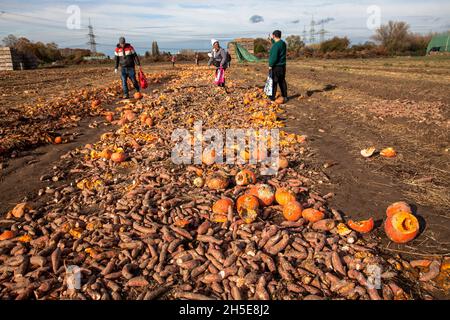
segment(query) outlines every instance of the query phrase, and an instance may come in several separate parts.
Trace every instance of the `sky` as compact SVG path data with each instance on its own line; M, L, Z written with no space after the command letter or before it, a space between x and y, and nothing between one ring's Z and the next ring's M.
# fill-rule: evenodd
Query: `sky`
M193 0L178 1L174 0L156 1L124 0L71 1L33 0L11 1L0 0L0 40L9 34L26 37L33 41L56 42L60 47L87 48L89 17L93 26L96 37L98 51L111 55L119 37L123 35L141 54L151 48L152 41L157 41L161 50L176 52L180 49L206 50L210 48L210 39L215 38L225 43L237 37L267 37L274 29L281 29L285 36L292 34L302 35L305 28L309 32L312 18L316 21L322 21L327 39L336 36L348 36L354 44L368 41L375 31L367 26L368 20L376 23L379 12L379 22L385 23L391 20L408 22L413 32L424 33L450 31L450 0L371 0L367 1L345 0L279 0L271 1L265 0L215 1ZM323 25L318 23L314 28L319 31ZM71 23L71 28L67 28L67 20ZM370 6L378 6L376 12ZM75 27L80 20L80 28Z

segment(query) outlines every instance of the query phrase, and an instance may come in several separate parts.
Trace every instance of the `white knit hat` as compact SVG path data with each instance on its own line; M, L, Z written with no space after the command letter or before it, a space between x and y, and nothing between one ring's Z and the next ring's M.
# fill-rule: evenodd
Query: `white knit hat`
M215 39L211 39L211 44L213 47L215 43L218 42L219 42L219 41Z

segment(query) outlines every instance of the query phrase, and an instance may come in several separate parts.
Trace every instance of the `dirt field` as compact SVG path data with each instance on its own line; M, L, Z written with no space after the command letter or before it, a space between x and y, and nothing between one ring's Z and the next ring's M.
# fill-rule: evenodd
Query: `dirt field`
M450 178L449 173L450 109L450 59L399 58L372 60L320 60L290 61L288 67L289 103L283 107L279 117L288 132L306 136L306 154L294 148L295 154L290 154L298 174L305 179L308 192L327 196L327 206L341 212L345 218L358 220L374 217L377 223L374 238L381 240L383 252L388 258L400 254L406 259L439 258L450 256ZM29 200L42 213L60 214L62 209L52 209L51 198L56 190L72 189L81 177L93 175L82 170L102 171L105 165L88 161L84 164L81 157L86 154L84 145L100 143L102 134L120 128L104 122L104 111L124 110L118 96L120 89L118 78L108 65L18 72L0 72L0 155L0 215L4 215L18 203ZM155 112L162 122L148 132L158 134L175 125L183 125L187 116L218 123L227 110L213 109L226 98L232 109L243 113L242 97L264 83L268 68L263 64L233 65L228 74L232 92L226 94L212 87L203 68L200 75L185 66L172 67L167 64L145 66L146 73L156 79L145 92L144 107ZM421 234L413 241L402 246L388 241L381 226L388 205L397 201L408 201L421 223ZM112 186L126 198L134 174L144 169L139 158L132 160L139 166L135 171L127 167L111 170L128 185ZM367 159L360 156L360 150L373 146L379 151L386 147L394 147L398 154L396 158L386 159L377 154ZM103 210L108 200L101 199L101 204L93 204L83 211L83 219ZM150 152L169 169L167 150L160 148ZM247 116L234 114L225 126L246 123ZM91 101L95 95L102 95L102 109L91 110ZM87 201L94 193L84 190L77 195L79 201ZM125 229L136 224L107 217ZM77 105L72 111L60 100L70 92L69 105ZM10 298L14 296L11 285L5 287L3 297ZM14 222L5 218L0 221L1 231ZM47 143L57 136L63 136L64 144ZM423 297L421 291L412 285L410 295ZM128 298L135 298L140 292L131 291L123 294ZM50 298L60 297L66 293L58 288ZM20 297L29 299L32 288L20 293ZM203 192L205 198L197 203L202 204L214 198ZM437 298L448 298L448 293L432 293ZM281 298L281 293L275 290L270 296ZM165 178L155 178L157 188ZM163 109L174 114L163 118ZM54 274L63 272L53 266ZM206 95L205 102L195 100ZM66 208L75 208L72 200ZM98 272L103 266L98 264L94 269ZM88 239L95 243L97 234ZM33 138L36 133L46 138ZM68 245L77 245L66 238ZM164 241L171 237L164 233ZM187 105L191 106L189 110L182 110ZM166 171L166 176L175 171ZM159 284L161 278L154 277ZM58 223L66 219L58 218Z

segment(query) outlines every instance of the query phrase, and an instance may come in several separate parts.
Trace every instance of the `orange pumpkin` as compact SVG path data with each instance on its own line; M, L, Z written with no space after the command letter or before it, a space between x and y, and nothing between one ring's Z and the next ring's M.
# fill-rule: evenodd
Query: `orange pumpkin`
M152 127L154 123L152 118L151 117L147 117L146 121L145 119L145 124L150 127Z
M91 107L94 108L95 108L101 104L101 101L98 99L94 100L91 102Z
M256 178L255 174L252 171L245 169L241 171L235 176L236 184L240 186L245 186L247 185L256 183Z
M396 156L397 154L396 152L393 148L389 147L390 148L386 148L381 151L380 150L380 155L387 158L392 158Z
M222 198L214 203L212 209L213 213L219 214L226 215L228 214L229 208L232 208L234 204L233 202L234 201L229 198Z
M374 221L372 217L370 219L361 221L357 221L349 220L347 224L351 229L360 233L368 233L373 230L374 226Z
M216 160L216 153L215 149L210 148L205 150L204 150L202 154L202 162L208 166L214 164Z
M106 148L105 149L104 148L100 154L100 157L107 160L111 159L111 157L113 153L110 149Z
M62 138L59 136L55 138L54 141L55 144L61 144L62 142Z
M401 212L405 212L412 213L411 207L405 202L404 201L400 201L392 204L387 208L386 213L387 217L391 216L396 213Z
M325 216L323 212L320 211L313 208L306 208L302 213L302 217L303 217L308 221L314 223L320 220L324 219Z
M124 117L128 120L126 121L130 121L130 122L135 120L136 118L136 114L131 110L126 110L124 113Z
M145 112L143 112L140 116L139 118L141 122L141 124L145 124L146 119L148 118L148 114Z
M105 118L108 122L112 122L114 119L113 115L115 114L112 112L106 112L105 114Z
M284 157L280 156L278 160L278 167L282 169L285 169L289 167L289 163L287 159Z
M213 190L222 190L227 188L229 184L229 180L225 177L221 175L213 175L209 177L208 177L206 181L206 183L207 187Z
M0 241L4 240L8 240L12 238L14 238L15 235L14 232L8 230L4 231L1 235L0 233Z
M227 221L228 219L228 213L230 209L232 210L234 204L232 200L228 198L222 198L214 203L212 208L212 212L213 212L210 219L214 222L222 223Z
M415 216L408 212L399 212L387 217L384 227L385 232L389 239L397 243L406 243L414 239L418 235L420 228L418 220Z
M254 196L247 194L240 196L237 201L237 210L239 214L239 215L244 222L248 224L254 222L258 216L259 208L259 199Z
M264 184L260 184L253 186L252 186L247 193L256 197L260 200L261 205L265 206L269 206L274 202L275 198L275 194L274 190L270 185Z
M298 221L302 216L302 209L303 211L302 205L298 202L296 201L292 201L283 206L283 214L284 218L288 221Z
M138 100L142 99L143 97L143 95L139 92L135 92L134 94L134 98Z
M111 154L111 159L113 162L120 163L124 162L126 159L126 154L123 152L115 152Z
M285 188L280 188L276 190L275 197L277 203L283 206L292 201L296 201L296 199L295 194L291 191Z

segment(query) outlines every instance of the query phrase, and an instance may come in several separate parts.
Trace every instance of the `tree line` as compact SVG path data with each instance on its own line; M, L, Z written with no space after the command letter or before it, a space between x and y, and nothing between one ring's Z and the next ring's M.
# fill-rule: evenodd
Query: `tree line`
M285 38L288 48L288 55L293 58L302 56L303 57L341 58L346 57L352 58L359 57L391 56L396 55L425 55L428 44L434 35L433 33L424 35L411 32L408 24L404 22L389 21L388 23L379 27L371 38L372 41L368 41L362 44L351 45L350 40L346 37L334 37L319 44L306 45L299 35L291 35ZM255 54L260 57L267 57L270 47L270 41L261 38L255 39L254 50Z

